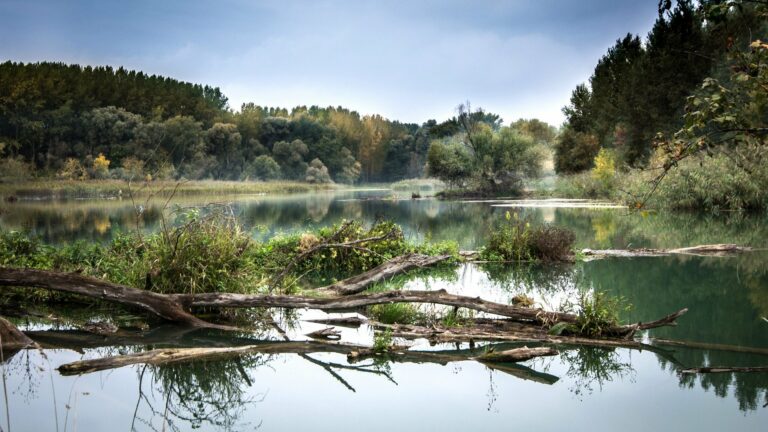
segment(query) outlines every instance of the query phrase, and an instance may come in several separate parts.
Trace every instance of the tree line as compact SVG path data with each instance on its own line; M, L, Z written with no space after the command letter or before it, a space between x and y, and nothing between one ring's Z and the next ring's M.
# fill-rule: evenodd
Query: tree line
M690 114L700 111L692 97L709 91L702 85L707 77L725 83L739 65L733 63L735 54L756 50L751 45L755 40L764 39L768 33L764 2L746 0L680 1L662 0L659 4L659 15L652 29L644 40L631 33L619 39L598 62L588 83L581 84L573 90L569 104L563 110L566 120L555 149L555 168L560 173L573 173L591 169L600 149L610 150L621 166L644 167L648 165L658 144L686 127L690 127ZM766 119L759 113L752 113L764 124Z
M218 88L188 83L120 68L83 66L58 63L31 63L5 62L0 65L0 150L1 180L35 176L74 179L97 178L143 179L148 178L185 179L261 180L284 179L314 182L394 181L424 176L431 142L462 133L461 125L456 117L440 123L430 120L420 125L389 120L379 115L365 115L340 107L299 106L292 109L243 104L237 113L229 108L227 99Z

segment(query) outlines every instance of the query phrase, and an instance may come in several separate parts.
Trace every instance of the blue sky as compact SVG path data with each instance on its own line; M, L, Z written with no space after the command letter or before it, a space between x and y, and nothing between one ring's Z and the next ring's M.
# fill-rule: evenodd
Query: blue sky
M140 0L0 0L0 61L60 61L70 63L119 66L220 87L229 98L231 107L237 110L244 101L271 106L338 105L409 122L421 122L431 118L442 120L455 114L455 107L464 100L501 115L506 120L536 117L557 125L564 119L559 109L566 103L574 86L588 78L595 64L615 40L629 32L645 36L656 17L657 0L466 0L352 1Z

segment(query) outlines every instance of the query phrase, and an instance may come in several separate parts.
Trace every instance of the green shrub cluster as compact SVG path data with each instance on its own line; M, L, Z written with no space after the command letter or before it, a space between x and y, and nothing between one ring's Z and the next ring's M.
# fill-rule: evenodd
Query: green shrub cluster
M548 225L532 227L529 221L519 218L517 213L506 212L504 221L498 224L492 232L486 245L482 250L480 255L483 260L494 261L566 261L572 259L575 236L570 230Z
M107 245L77 242L59 247L47 246L36 237L17 232L0 232L0 265L66 271L76 271L122 284L164 293L190 293L213 292L250 293L265 290L275 276L294 263L288 278L290 285L306 276L305 286L322 279L340 279L365 271L399 255L412 252L434 255L439 254L459 255L456 243L421 244L417 246L406 241L400 227L390 222L381 222L367 228L358 222L346 222L309 233L275 237L263 243L257 242L230 216L220 210L204 214L194 210L180 213L174 225L144 238L133 234L119 234ZM323 244L338 244L387 236L382 240L354 243L352 247L313 248Z

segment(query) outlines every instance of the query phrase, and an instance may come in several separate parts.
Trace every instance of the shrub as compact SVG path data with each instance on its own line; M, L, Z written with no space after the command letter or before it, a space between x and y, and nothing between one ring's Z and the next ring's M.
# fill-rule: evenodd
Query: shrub
M314 158L310 163L306 170L305 179L308 183L318 183L322 184L329 183L333 183L327 168L319 158Z
M504 221L496 226L492 232L487 244L481 252L481 257L486 260L493 261L563 261L570 260L572 256L572 248L576 237L571 231L561 228L550 226L531 227L529 221L520 219L517 213L506 212Z
M31 164L25 162L23 158L21 156L14 158L11 157L0 159L0 182L15 181L26 180L30 178L34 170Z

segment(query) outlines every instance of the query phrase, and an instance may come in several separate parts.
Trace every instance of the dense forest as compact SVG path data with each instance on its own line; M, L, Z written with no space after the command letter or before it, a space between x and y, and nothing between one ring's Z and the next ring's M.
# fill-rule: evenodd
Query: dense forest
M433 119L421 125L390 121L378 115L365 115L339 107L300 106L290 109L262 107L252 103L244 104L238 113L229 109L226 98L219 89L123 69L46 63L30 64L7 62L0 65L0 154L3 171L0 180L26 178L32 174L69 179L102 178L143 179L147 178L178 179L272 180L283 179L319 182L393 181L423 176L430 142L463 133L458 117L439 123ZM487 113L488 118L500 126L501 118Z
M563 109L566 121L556 147L555 168L560 173L573 173L591 169L600 149L610 149L619 164L630 167L645 167L654 153L654 143L672 134L686 124L685 113L697 109L687 105L691 96L699 91L706 77L725 80L734 69L733 57L737 53L749 50L751 42L768 37L768 25L764 14L765 1L707 1L699 2L662 0L659 4L659 16L646 38L628 34L617 41L598 62L588 83L577 86L573 91L569 105Z

